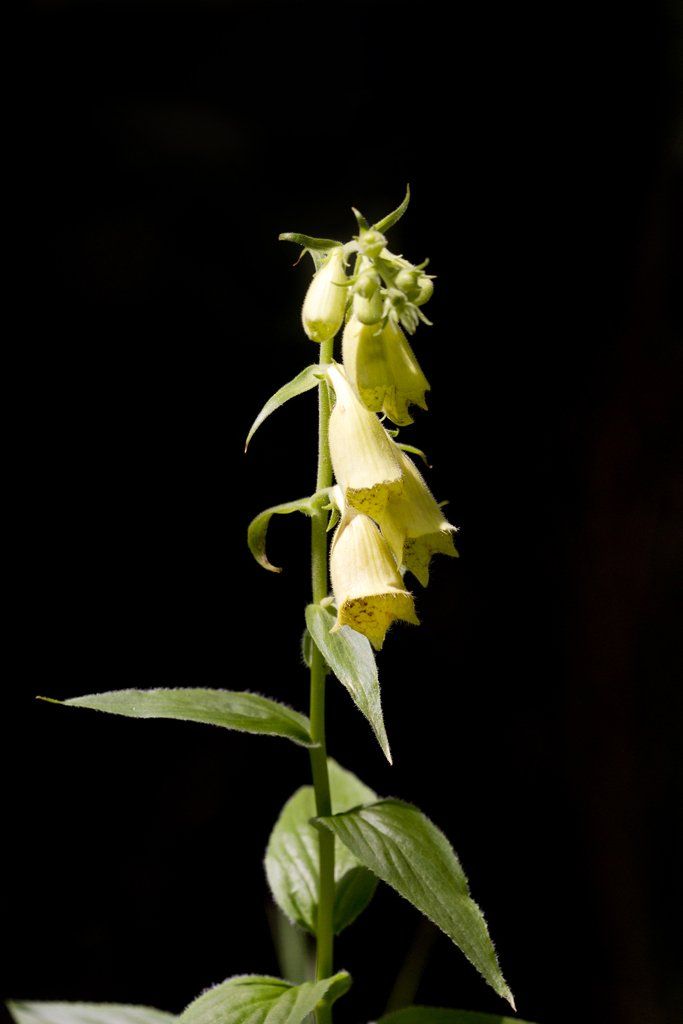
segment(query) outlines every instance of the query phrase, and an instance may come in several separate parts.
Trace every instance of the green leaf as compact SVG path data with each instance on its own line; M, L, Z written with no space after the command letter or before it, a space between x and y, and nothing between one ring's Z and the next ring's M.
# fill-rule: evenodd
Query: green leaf
M6 1005L16 1024L170 1024L177 1019L174 1015L149 1007L123 1004L37 1001L35 1002L9 1001Z
M443 833L415 806L395 799L383 799L374 804L328 817L316 818L314 824L328 828L371 871L395 889L449 936L497 993L514 1005L513 997L502 975L482 912L470 896L467 880L456 855Z
M532 1024L519 1018L454 1009L418 1006L411 1006L386 1014L376 1024Z
M367 719L389 763L393 763L383 718L378 675L374 654L366 637L347 626L334 633L329 632L335 622L334 615L319 605L310 604L306 609L306 623L313 640L333 672L349 693L359 709Z
M205 992L190 1004L177 1020L182 1024L260 1024L301 1024L323 999L330 1004L347 991L351 982L350 976L344 971L319 982L308 982L295 986L283 980L265 976L248 975L231 978Z
M319 365L314 364L307 367L292 380L279 389L264 405L251 427L247 436L244 450L247 451L250 441L261 424L274 412L289 400L312 389L320 384L324 372Z
M287 232L279 234L279 240L289 241L302 246L302 253L297 262L301 259L304 253L308 252L312 257L316 271L320 269L330 249L340 246L342 243L338 241L330 239L312 237L304 234L293 232Z
M307 748L312 746L309 720L303 715L280 703L254 693L194 688L140 690L128 689L81 696L62 701L45 698L40 699L65 706L86 708L137 719L171 719L209 724L248 733L281 736Z
M283 232L278 235L279 240L288 241L295 243L306 249L326 252L333 248L341 245L341 241L324 238L318 238L295 232Z
M319 834L310 822L316 813L314 787L306 786L298 790L286 803L272 831L266 852L265 867L269 884L278 906L289 919L314 935L317 913L319 884L318 861ZM335 873L336 889L334 915L334 929L337 934L355 919L370 901L378 882L373 874L361 865L355 856L339 842L335 842ZM337 811L347 810L360 804L375 801L376 794L333 760L328 758L332 806Z
M407 210L410 200L410 187L408 183L406 187L406 193L404 198L400 205L395 210L373 225L374 230L384 233L397 223Z
M248 534L247 538L249 549L256 560L262 567L270 571L278 573L282 571L279 567L272 565L266 555L266 541L268 526L273 515L281 515L300 512L310 517L316 514L320 504L328 492L318 492L313 496L282 504L266 509L254 518L248 528Z

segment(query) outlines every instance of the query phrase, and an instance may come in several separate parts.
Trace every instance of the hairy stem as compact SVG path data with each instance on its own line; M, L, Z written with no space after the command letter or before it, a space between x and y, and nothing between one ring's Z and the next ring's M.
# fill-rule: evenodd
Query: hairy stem
M310 679L310 711L311 737L318 746L310 751L317 815L326 816L332 812L327 762L325 728L325 665L321 654L316 645L312 644ZM334 846L334 835L325 829L319 832L319 872L320 884L316 930L317 951L316 960L316 979L328 978L333 972ZM319 604L328 594L327 524L328 514L320 508L312 519L311 558L313 602ZM332 470L328 440L330 405L327 385L324 381L319 388L319 441L316 491L330 487L332 483ZM331 1020L331 1007L323 1001L316 1012L317 1024L328 1024ZM333 353L333 338L321 346L321 363L330 363Z

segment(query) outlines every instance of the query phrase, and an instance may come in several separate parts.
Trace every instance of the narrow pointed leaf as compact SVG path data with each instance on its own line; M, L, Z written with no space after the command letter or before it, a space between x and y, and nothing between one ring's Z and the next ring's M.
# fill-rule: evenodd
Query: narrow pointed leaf
M359 232L368 231L370 227L368 222L364 215L356 208L352 206L352 211L357 222Z
M129 689L82 696L60 701L43 698L50 702L72 707L80 707L138 719L170 719L209 724L247 733L280 736L303 746L312 747L309 720L303 715L280 703L254 693L194 688L143 690Z
M283 570L271 564L266 554L266 543L267 533L271 518L275 515L283 515L295 512L300 512L310 517L314 515L317 509L316 496L313 496L282 504L266 509L254 518L248 528L248 534L247 538L249 549L256 560L262 567L270 571L278 573Z
M330 668L349 693L359 709L367 719L387 760L392 764L392 757L383 718L379 681L375 658L370 644L366 637L347 626L334 633L329 632L336 622L334 617L326 608L312 604L306 608L306 621L309 632Z
M9 1001L6 1005L16 1024L171 1024L177 1019L174 1015L149 1007L124 1004L34 1001Z
M317 238L294 232L286 232L279 235L279 240L289 241L302 246L302 252L297 264L302 257L304 253L308 252L313 261L316 271L320 269L330 249L340 246L342 243L335 240L323 238Z
M532 1024L519 1018L454 1009L419 1006L411 1006L389 1013L380 1018L377 1024Z
M316 813L314 790L310 785L298 790L286 803L272 831L266 852L265 867L268 881L276 903L290 920L314 935L317 913L319 885L318 856L318 833L310 822ZM339 933L356 918L367 905L375 891L377 879L348 849L336 840L335 845L335 883L334 931ZM328 759L332 805L333 809L340 811L376 800L376 794L351 773L342 769L333 759Z
M307 367L294 378L282 387L267 401L254 421L248 433L245 445L245 452L247 451L250 441L261 424L274 412L289 400L312 389L320 384L324 372L319 365L314 364Z
M395 889L449 936L497 993L514 1005L513 997L502 975L482 912L470 896L467 880L455 852L442 832L415 806L395 799L385 799L367 806L315 820L318 827L327 827L370 870Z
M406 212L410 201L410 186L407 184L405 197L399 206L395 210L373 225L374 230L384 233L397 223Z
M277 978L250 975L231 978L205 992L190 1004L177 1020L182 1024L262 1024L301 1024L324 998L329 1004L348 991L351 981L350 976L343 971L327 979L295 985Z
M279 240L288 241L295 243L306 249L325 252L342 244L340 241L326 238L319 238L296 232L283 232L278 235Z

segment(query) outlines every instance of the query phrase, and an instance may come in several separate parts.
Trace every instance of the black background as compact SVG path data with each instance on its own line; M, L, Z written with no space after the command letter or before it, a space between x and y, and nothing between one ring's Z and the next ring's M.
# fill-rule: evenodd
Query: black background
M245 459L242 439L263 400L317 355L297 321L311 267L276 238L282 229L349 238L353 203L375 220L397 204L409 180L415 197L391 244L416 262L429 255L438 278L430 328L421 328L414 346L432 385L431 410L404 433L430 456L432 486L459 527L460 561L437 561L430 588L418 595L421 628L395 628L380 659L386 720L397 764L385 766L367 727L339 686L329 687L330 751L376 790L416 801L451 837L487 917L522 1016L548 1024L662 1022L675 1019L677 858L673 847L675 715L673 580L675 567L673 244L674 29L666 6L579 1L568 8L537 4L46 3L32 5L28 125L34 231L24 365L15 382L21 411L13 434L20 468L21 672L12 674L7 768L4 994L20 997L131 1001L178 1010L204 987L236 972L277 972L268 926L261 854L280 805L309 776L306 757L286 743L175 723L138 723L34 703L35 692L60 697L126 686L197 684L256 689L305 709L307 680L297 649L307 593L307 522L288 518L271 529L271 558L287 570L280 578L262 573L245 550L246 523L263 507L310 492L314 470L314 397L300 398L264 426ZM417 924L417 914L386 889L339 943L337 961L356 977L338 1016L363 1022L380 1014ZM499 1011L502 1005L445 937L437 939L418 992L420 1002Z

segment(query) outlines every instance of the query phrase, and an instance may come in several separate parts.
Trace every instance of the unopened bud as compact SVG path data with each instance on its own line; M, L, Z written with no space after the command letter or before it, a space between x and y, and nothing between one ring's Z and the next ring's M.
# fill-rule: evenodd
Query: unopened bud
M434 289L433 281L428 275L421 275L418 280L419 288L420 288L418 296L413 299L414 304L417 306L421 306L427 302L432 296Z
M369 325L377 324L382 318L384 310L384 301L381 289L381 279L375 270L369 269L361 273L354 287L354 296L353 311L355 316L361 323Z
M347 279L344 269L344 259L343 250L340 246L332 249L323 265L314 276L309 286L302 309L302 321L305 332L311 340L320 343L326 342L336 334L343 322L347 299Z
M418 272L414 270L402 269L396 276L394 283L395 287L401 290L409 300L414 302L420 294L421 290Z
M373 270L365 270L359 276L354 287L354 293L366 299L372 298L381 287L381 279L378 273Z
M386 238L380 232L373 229L361 231L358 239L360 252L370 258L375 258L379 256L386 245Z

